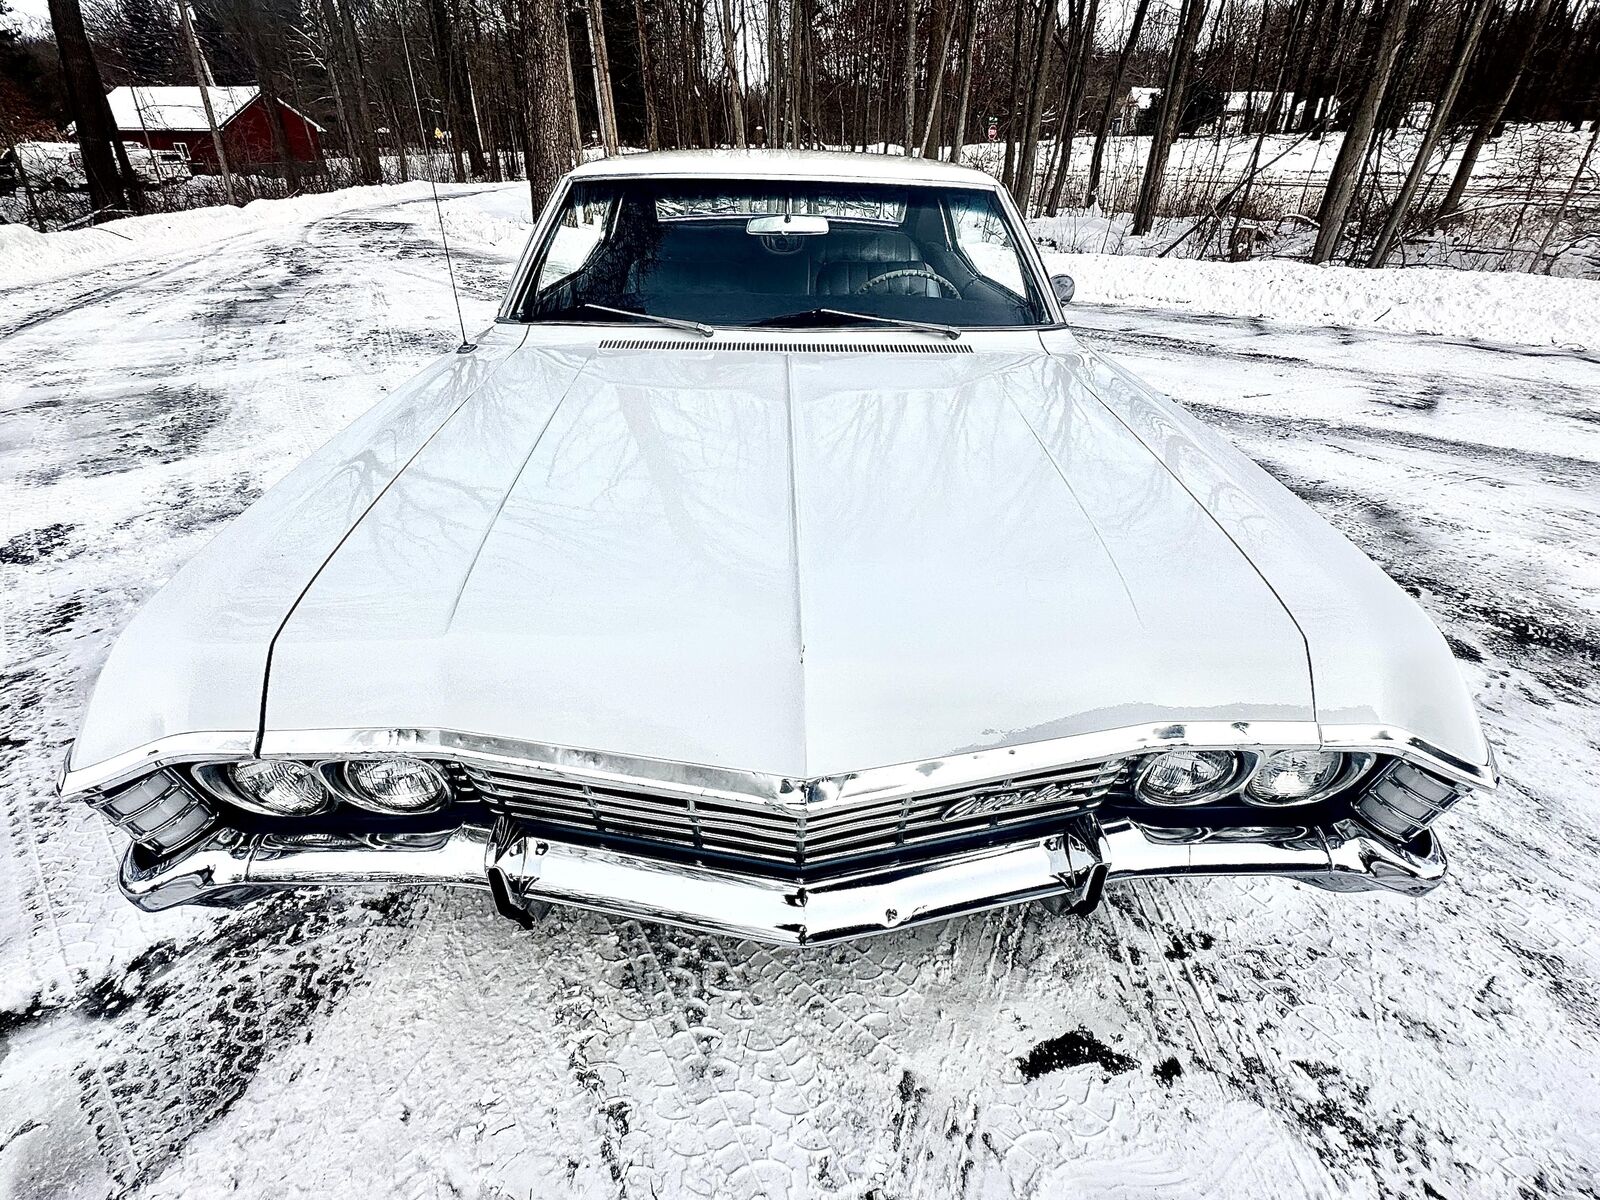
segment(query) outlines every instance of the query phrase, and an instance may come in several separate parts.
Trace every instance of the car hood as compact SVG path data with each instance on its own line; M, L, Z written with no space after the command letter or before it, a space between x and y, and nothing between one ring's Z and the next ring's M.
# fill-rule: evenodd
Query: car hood
M1107 729L1179 720L1313 721L1306 639L1254 564L1158 455L1094 394L1084 358L1046 353L1037 335L986 336L956 343L857 336L745 348L667 338L522 345L456 407L350 528L294 605L270 649L264 732L389 728L440 729L792 776L824 775Z

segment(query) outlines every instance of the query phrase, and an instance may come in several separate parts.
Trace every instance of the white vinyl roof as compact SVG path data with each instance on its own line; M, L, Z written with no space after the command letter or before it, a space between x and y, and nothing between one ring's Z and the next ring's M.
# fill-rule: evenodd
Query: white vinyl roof
M997 187L994 178L980 171L930 159L881 154L753 149L731 150L674 151L628 154L586 162L571 173L574 179L630 177L778 179L798 179L898 183L942 183L970 187Z
M187 132L207 130L209 127L199 87L140 87L116 87L107 98L118 131ZM254 86L209 87L210 98L218 126L224 125L253 101L260 91Z

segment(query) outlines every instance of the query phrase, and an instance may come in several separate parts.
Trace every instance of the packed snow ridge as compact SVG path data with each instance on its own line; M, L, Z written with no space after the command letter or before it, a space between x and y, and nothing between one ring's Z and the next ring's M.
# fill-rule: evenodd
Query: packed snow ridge
M1045 253L1048 270L1073 276L1077 286L1075 303L1164 308L1292 324L1376 328L1396 332L1432 334L1495 343L1600 350L1600 282L1511 272L1479 272L1430 267L1375 270L1267 258L1237 263L1128 255Z

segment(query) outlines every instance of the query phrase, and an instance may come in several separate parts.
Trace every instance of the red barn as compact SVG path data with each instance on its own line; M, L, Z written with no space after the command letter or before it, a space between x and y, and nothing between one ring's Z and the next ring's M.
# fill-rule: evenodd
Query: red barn
M142 144L154 150L175 149L186 155L198 169L215 168L216 156L199 87L117 87L107 97L120 140ZM273 143L267 104L255 85L207 88L231 169L243 172L275 166L279 159ZM323 127L279 101L289 155L298 162L317 162Z

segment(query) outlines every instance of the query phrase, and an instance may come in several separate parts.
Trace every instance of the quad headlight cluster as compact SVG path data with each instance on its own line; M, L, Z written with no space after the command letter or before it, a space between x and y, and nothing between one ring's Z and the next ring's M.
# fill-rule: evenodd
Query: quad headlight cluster
M1349 785L1373 763L1372 755L1315 749L1286 749L1259 754L1222 749L1173 750L1153 756L1140 770L1137 783L1138 798L1149 804L1181 808L1234 798L1263 808L1313 803Z
M450 784L442 770L431 762L403 755L308 763L290 759L257 759L229 764L210 764L195 770L196 778L210 793L245 810L269 816L305 817L323 814L342 802L376 813L391 815L412 815L433 812L445 806L451 798Z

